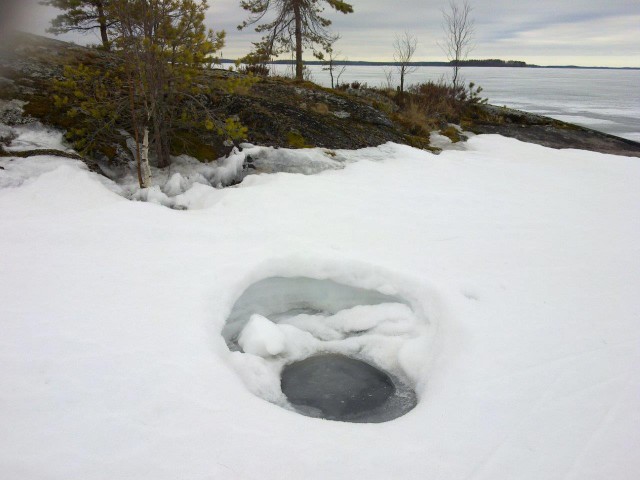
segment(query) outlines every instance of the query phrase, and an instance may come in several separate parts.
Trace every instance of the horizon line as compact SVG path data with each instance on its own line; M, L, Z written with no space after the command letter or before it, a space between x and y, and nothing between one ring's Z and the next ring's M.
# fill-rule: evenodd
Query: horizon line
M469 68L533 68L531 69L541 68L588 69L627 70L640 70L640 66L629 67L625 66L589 66L565 64L563 65L542 65L525 63L524 65L509 65L507 61L499 60L504 62L504 64L498 65L481 65L483 64L472 65L464 64L460 67ZM387 61L353 60L344 60L340 61L335 61L333 65L340 66L358 65L365 66L398 66L399 62ZM451 67L453 63L441 61L434 61L430 62L424 61L410 62L406 65L418 67L422 66L427 67ZM270 65L295 65L295 60L272 60L264 63ZM312 65L325 65L325 62L318 60L303 60L303 64ZM228 64L235 64L239 59L221 58L218 62ZM485 60L469 60L473 62L495 61L500 59L487 59Z

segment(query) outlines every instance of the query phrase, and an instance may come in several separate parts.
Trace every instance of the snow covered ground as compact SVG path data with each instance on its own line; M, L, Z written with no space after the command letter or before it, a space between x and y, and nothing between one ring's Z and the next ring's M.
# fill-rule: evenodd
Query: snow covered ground
M487 134L469 139L466 150L446 150L440 156L394 144L352 152L339 152L345 168L308 175L285 173L249 176L237 187L219 190L196 183L199 209L176 211L154 203L126 201L117 186L83 169L77 161L38 157L0 160L0 439L0 477L11 479L532 479L637 479L640 468L640 168L639 160L574 150L554 150ZM221 333L234 303L249 286L269 277L300 277L332 281L407 299L415 316L403 311L410 327L398 336L398 366L413 377L419 400L416 409L391 422L376 424L337 423L303 416L259 398L260 367L252 378L249 353L230 352ZM289 337L275 334L269 325L270 352L283 352Z

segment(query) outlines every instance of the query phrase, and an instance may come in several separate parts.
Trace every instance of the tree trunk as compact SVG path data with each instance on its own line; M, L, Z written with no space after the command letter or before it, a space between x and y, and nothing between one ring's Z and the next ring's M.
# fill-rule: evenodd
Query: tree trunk
M140 188L145 188L145 183L143 179L142 166L142 158L140 145L138 133L137 126L134 121L134 137L136 144L136 158L137 172L139 183Z
M331 82L331 87L332 89L336 88L334 86L333 65L333 61L331 58L329 61L329 70Z
M104 49L108 51L110 50L110 45L107 32L107 24L106 17L104 11L104 5L102 1L98 1L97 4L98 16L98 20L101 38Z
M149 130L145 125L144 131L143 142L141 152L141 167L142 177L141 188L147 188L150 186L151 174L149 162Z
M170 162L168 147L168 136L157 115L154 115L154 140L158 167L163 168L169 166Z
M170 148L170 133L171 127L166 123L164 123L161 129L161 137L162 147L166 160L166 165L164 166L169 166L171 162L170 153L171 155Z
M457 57L454 61L453 72L453 77L452 81L454 89L457 89L458 85L458 77L459 65Z
M302 49L302 20L301 15L300 4L298 0L295 0L293 4L295 20L295 25L296 69L296 80L301 81L303 80L303 72Z
M143 185L144 184L142 174L140 145L138 131L138 127L135 108L134 97L134 88L133 79L130 71L128 72L129 84L129 92L130 108L131 118L134 135L136 146L136 159L137 171L139 183L140 188L144 188Z

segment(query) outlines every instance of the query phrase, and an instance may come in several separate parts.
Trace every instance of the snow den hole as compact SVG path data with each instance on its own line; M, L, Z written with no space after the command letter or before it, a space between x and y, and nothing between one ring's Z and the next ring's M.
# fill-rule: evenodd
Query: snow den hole
M415 358L415 342L424 330L424 322L414 311L410 303L401 297L331 281L302 277L272 277L254 283L237 299L222 330L222 334L231 352L234 366L251 391L266 400L303 415L341 421L364 423L378 423L392 420L408 412L417 404L412 366L420 364Z

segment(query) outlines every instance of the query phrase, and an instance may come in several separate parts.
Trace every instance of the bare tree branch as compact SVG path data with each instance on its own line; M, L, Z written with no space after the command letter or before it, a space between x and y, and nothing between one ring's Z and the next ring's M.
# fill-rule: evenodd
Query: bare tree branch
M455 89L460 87L462 82L459 74L461 66L461 62L467 58L470 52L474 47L474 22L471 16L472 8L467 0L463 0L461 4L456 0L450 0L446 8L442 10L443 20L444 40L438 44L447 57L453 68L452 83Z
M394 49L394 61L396 64L396 69L400 77L400 95L404 93L405 80L406 76L414 72L418 68L410 64L417 48L417 38L413 35L406 31L401 35L396 35L395 40L393 45Z

